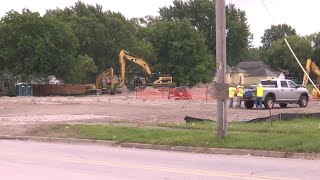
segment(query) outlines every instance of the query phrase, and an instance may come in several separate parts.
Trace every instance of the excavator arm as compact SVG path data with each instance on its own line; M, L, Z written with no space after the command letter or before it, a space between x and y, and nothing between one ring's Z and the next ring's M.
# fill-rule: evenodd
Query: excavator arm
M314 88L312 94L314 98L318 98L319 96L318 90L320 85L320 70L316 64L310 59L308 59L306 63L306 72L309 76L310 72L311 72L316 75L317 79L317 88ZM302 87L306 87L308 82L308 78L306 74L304 74L303 81Z
M87 93L97 92L97 95L99 91L100 93L102 88L103 88L102 83L102 79L104 78L108 78L110 80L111 90L111 94L113 94L114 90L114 72L113 68L110 68L100 73L96 78L96 79L95 83L89 84L86 85Z
M120 72L120 87L123 87L125 82L125 60L133 62L140 66L149 77L152 74L149 66L143 59L139 58L132 54L124 50L121 50L119 54Z
M97 89L101 89L102 87L101 82L103 78L108 78L110 80L111 90L115 89L114 88L114 72L113 68L111 68L107 69L108 70L101 72L103 73L100 73L96 79L96 83L95 84Z

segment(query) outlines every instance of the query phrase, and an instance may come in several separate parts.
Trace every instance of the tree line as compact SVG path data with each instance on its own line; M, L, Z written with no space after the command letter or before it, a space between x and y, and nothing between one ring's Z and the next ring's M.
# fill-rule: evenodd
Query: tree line
M92 82L98 73L112 66L119 74L118 53L124 49L146 60L155 72L170 73L175 81L182 84L193 85L200 82L210 82L215 72L215 0L190 0L186 1L174 0L172 6L159 8L159 16L150 16L128 19L120 13L109 11L104 11L101 5L91 5L78 1L73 6L62 9L49 9L42 17L39 13L25 9L20 13L13 11L7 12L0 22L0 72L2 77L11 77L20 81L29 81L37 79L44 79L50 75L54 75L68 83L85 83ZM283 42L283 38L285 34L300 59L304 60L308 57L317 58L319 37L317 33L307 36L298 36L294 28L285 24L272 26L266 30L262 40L263 46L258 48L252 48L252 36L245 12L231 4L227 4L226 9L227 39L227 64L232 67L245 60L262 60L273 67L288 70L295 73L299 72L298 66L294 62L293 58ZM140 67L128 65L128 72L141 71Z

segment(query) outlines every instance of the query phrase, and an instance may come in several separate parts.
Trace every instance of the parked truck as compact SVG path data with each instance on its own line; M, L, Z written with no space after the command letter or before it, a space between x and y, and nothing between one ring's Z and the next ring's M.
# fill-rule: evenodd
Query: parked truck
M293 81L285 79L275 79L273 80L263 80L260 82L262 85L264 89L263 95L262 102L265 108L270 109L274 107L274 104L278 104L283 108L287 107L288 104L297 104L301 107L306 107L308 103L309 99L309 93L307 89L296 84ZM251 86L253 87L249 89L245 89L244 92L243 100L246 108L249 109L253 108L256 96L256 87L258 86Z

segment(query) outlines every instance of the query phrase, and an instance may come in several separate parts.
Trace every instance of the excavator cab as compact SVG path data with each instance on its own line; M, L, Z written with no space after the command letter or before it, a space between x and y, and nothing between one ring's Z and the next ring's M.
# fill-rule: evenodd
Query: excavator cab
M172 77L170 75L166 74L161 74L160 72L158 73L154 73L150 74L149 79L149 83L148 83L149 85L158 86L169 86L172 82Z

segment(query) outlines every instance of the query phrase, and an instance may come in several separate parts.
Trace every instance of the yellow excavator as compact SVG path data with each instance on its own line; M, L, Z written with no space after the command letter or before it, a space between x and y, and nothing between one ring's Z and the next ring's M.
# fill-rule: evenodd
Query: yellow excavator
M123 50L121 50L119 54L120 72L120 82L119 86L124 88L125 84L125 65L126 61L134 62L136 64L140 66L144 71L146 75L146 83L142 83L142 80L139 81L139 78L135 79L135 86L145 86L143 85L152 86L167 86L172 83L172 78L170 75L157 73L152 73L150 68L148 64L141 58L135 56L127 51Z
M313 98L316 99L320 99L320 95L318 91L318 90L320 86L320 70L316 64L310 59L307 59L306 67L306 71L309 76L310 72L311 72L316 75L317 79L317 88L313 88L312 95ZM308 82L308 78L306 74L304 74L303 81L302 87L306 87Z
M86 85L87 93L89 94L93 92L98 93L96 94L108 93L113 94L115 93L114 88L114 72L113 68L109 68L101 73L96 77L96 82L93 84L88 84ZM110 88L107 88L107 85L110 84ZM103 81L104 80L107 82L103 83Z

